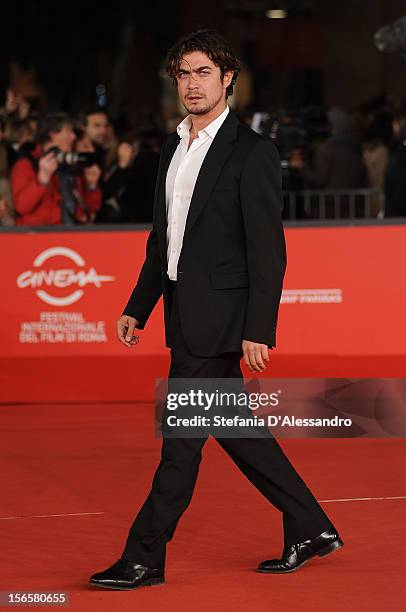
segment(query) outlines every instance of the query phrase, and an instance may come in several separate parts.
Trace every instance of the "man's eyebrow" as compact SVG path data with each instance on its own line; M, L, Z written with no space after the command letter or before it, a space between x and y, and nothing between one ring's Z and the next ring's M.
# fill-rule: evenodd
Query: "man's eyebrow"
M192 69L192 72L196 72L209 69L210 70L213 68L209 66L202 66L194 69ZM179 68L178 72L181 73L189 73L190 71L190 69L186 68Z

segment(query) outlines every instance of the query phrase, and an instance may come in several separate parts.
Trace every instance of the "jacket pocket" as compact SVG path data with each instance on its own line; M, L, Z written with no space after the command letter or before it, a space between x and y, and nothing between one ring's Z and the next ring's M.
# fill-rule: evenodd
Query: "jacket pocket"
M222 289L243 288L249 286L249 281L248 272L228 273L214 272L210 274L210 279L211 285L213 289Z

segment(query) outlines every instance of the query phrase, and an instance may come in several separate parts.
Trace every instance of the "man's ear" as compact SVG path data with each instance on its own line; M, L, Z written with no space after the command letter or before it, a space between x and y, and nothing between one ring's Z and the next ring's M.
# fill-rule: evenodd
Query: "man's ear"
M227 71L229 72L225 72L223 78L223 83L227 88L231 83L233 78L234 72L232 71Z

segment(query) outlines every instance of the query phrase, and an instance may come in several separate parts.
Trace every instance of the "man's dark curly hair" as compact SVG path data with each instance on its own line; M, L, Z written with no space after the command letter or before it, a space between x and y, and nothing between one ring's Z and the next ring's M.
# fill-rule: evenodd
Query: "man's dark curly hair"
M226 72L230 71L234 72L232 80L226 91L226 98L232 94L234 86L241 68L241 62L235 55L222 35L217 30L211 29L199 29L183 37L175 43L169 51L166 60L166 70L168 74L176 85L176 78L178 74L181 62L184 55L195 51L200 51L206 54L216 66L220 67L222 78Z

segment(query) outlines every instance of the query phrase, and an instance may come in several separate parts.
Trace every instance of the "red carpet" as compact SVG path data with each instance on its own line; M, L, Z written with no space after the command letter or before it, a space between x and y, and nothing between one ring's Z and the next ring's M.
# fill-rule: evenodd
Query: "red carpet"
M2 492L0 514L1 559L0 564L1 590L70 591L71 610L103 612L144 610L197 611L259 610L308 611L376 611L401 609L406 594L404 581L406 524L406 499L322 503L346 542L344 548L323 559L317 558L297 572L284 576L262 575L253 571L259 561L279 554L282 546L281 516L248 482L213 439L207 442L194 498L167 550L167 585L153 588L146 587L134 592L115 592L99 590L87 586L88 575L106 568L120 555L129 526L148 491L159 457L160 439L154 439L152 405L141 404L45 405L0 407L0 435ZM371 497L406 496L405 464L406 448L404 439L280 440L289 457L319 500Z
M68 401L79 402L154 401L155 378L166 378L169 370L169 349L161 354L139 355L135 352L131 355L116 356L26 357L0 359L0 403L35 403ZM329 378L347 377L352 378L404 378L406 371L406 356L392 355L383 356L322 354L318 355L283 355L276 353L271 355L269 367L264 373L254 375L269 378ZM251 373L246 368L242 359L241 363L245 377L251 377Z

